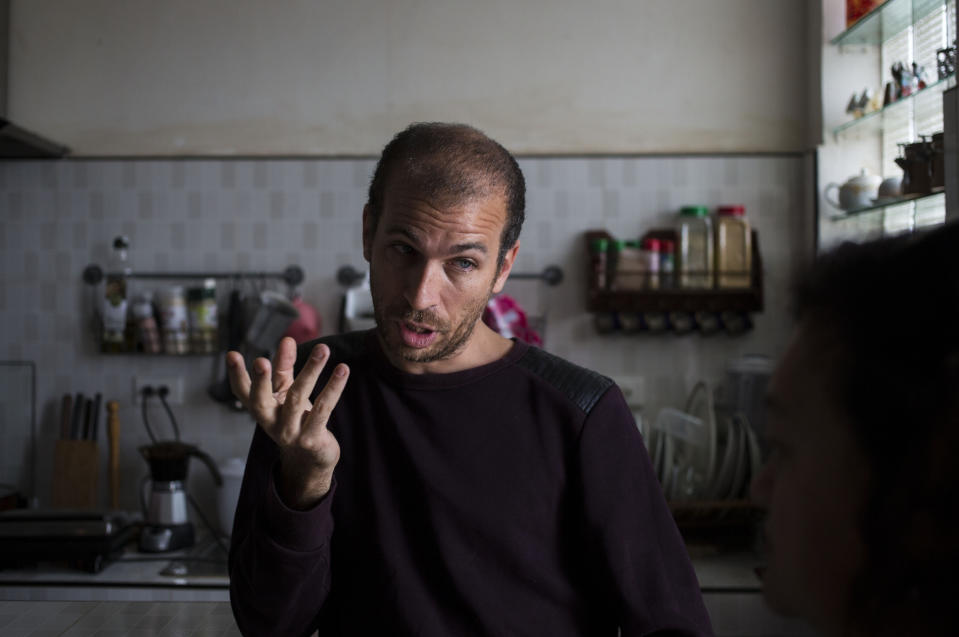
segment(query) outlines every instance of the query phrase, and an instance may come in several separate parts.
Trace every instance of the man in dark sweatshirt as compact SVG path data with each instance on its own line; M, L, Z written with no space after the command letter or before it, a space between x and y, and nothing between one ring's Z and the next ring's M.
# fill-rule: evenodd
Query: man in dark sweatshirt
M670 515L633 418L619 389L609 379L523 343L502 338L479 320L490 297L502 289L516 258L525 205L525 183L515 159L501 146L470 126L416 123L397 135L385 148L374 173L363 215L363 253L369 263L376 329L333 336L297 348L284 338L272 363L263 357L253 362L251 378L237 352L227 354L232 389L257 420L235 519L230 556L231 599L238 626L247 635L453 635L615 636L711 634L710 624L685 547Z

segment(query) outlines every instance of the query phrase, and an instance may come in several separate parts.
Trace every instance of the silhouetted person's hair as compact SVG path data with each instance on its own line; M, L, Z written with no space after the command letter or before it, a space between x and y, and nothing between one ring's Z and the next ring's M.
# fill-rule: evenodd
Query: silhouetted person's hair
M525 216L525 180L515 158L502 146L475 128L461 124L435 123L415 123L399 133L384 147L370 184L367 204L372 216L372 227L374 231L383 207L386 191L391 179L404 179L409 186L417 188L436 203L451 205L462 203L473 198L499 194L504 197L507 207L507 217L501 237L497 264L502 265L503 258L519 237Z
M907 634L959 634L959 619L954 608L959 570L959 224L953 223L934 230L857 245L848 243L821 257L797 290L797 308L800 318L812 318L814 324L835 329L842 344L839 367L829 377L837 383L836 392L872 473L860 524L867 550L866 565L854 581L850 625L852 634L894 634L908 627Z

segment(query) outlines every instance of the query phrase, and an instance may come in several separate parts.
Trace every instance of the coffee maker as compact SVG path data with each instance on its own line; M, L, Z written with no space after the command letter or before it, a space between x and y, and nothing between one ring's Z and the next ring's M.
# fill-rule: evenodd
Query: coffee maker
M141 504L146 524L140 535L139 549L144 552L165 552L193 546L195 539L194 525L189 521L187 512L188 496L184 487L187 476L190 457L198 457L211 471L216 486L222 485L222 478L216 465L210 457L195 446L177 441L160 441L153 444L139 447L139 451L149 464L151 474L145 477L141 485Z

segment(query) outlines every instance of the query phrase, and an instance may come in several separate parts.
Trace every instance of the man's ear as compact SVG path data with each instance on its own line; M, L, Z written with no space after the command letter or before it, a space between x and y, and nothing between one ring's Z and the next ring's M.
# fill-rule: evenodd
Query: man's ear
M366 261L370 263L374 232L372 215L368 204L364 206L363 212L362 231L363 256Z
M493 288L493 293L497 294L501 292L510 273L520 246L520 242L518 239L504 256L502 264Z

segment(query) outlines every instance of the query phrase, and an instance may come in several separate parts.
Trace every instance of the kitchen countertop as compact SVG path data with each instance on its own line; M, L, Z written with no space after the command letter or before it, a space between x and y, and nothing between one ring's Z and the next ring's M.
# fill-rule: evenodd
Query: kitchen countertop
M162 554L139 553L133 544L117 561L108 564L100 573L89 573L54 564L42 564L33 568L0 570L0 600L122 601L187 601L226 602L229 598L228 591L229 583L223 550L207 535L192 549ZM754 568L761 562L754 553L743 551L731 553L693 553L692 561L703 593L758 593L761 586ZM160 573L172 562L181 560L187 565L188 573L177 575Z

